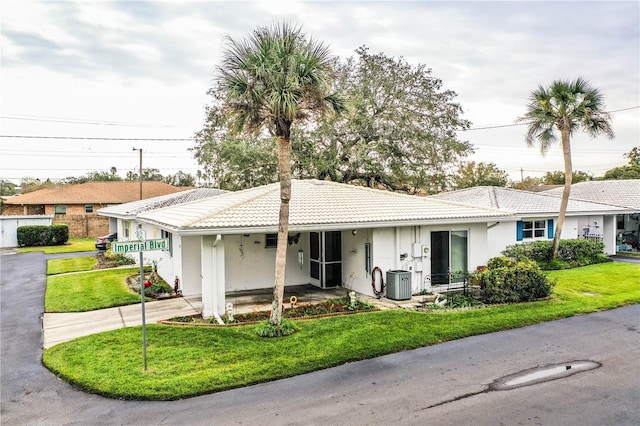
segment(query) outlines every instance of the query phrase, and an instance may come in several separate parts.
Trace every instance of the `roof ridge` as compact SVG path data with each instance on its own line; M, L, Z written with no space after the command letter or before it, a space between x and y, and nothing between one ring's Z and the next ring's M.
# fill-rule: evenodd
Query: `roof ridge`
M495 191L495 188L492 186L491 185L488 189L490 200L490 202L491 206L499 209L500 208L499 205Z

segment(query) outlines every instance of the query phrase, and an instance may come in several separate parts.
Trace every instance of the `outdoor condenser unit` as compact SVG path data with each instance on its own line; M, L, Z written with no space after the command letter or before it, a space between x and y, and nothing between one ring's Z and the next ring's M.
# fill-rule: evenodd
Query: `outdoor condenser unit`
M411 300L411 271L397 270L391 270L386 272L386 298L394 300Z

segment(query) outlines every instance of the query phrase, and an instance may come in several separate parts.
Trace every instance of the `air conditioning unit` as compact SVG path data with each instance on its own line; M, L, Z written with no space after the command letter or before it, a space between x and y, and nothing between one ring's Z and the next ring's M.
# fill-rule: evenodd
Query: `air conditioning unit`
M411 271L399 270L391 270L386 272L386 297L393 300L411 300Z

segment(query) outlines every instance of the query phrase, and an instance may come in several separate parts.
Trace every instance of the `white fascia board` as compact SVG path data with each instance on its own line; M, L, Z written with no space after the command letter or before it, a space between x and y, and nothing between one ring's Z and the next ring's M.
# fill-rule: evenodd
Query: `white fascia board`
M456 218L413 221L381 222L360 222L333 224L327 224L319 223L304 225L289 225L289 232L305 232L322 230L325 231L348 230L370 228L387 228L417 226L471 224L493 222L502 220L509 221L519 220L520 216L510 215L472 218ZM256 226L221 228L173 228L166 225L148 221L143 221L167 229L182 235L230 235L260 233L274 233L278 232L278 228L277 224L272 226Z
M568 217L579 216L610 215L627 214L632 212L629 210L607 210L603 211L599 210L592 211L566 212L565 216ZM558 210L553 212L544 212L528 213L526 212L520 213L521 216L529 218L530 217L548 217L553 216L555 217L559 215Z
M126 214L112 213L108 213L100 212L100 210L98 210L97 214L102 216L119 219L124 220L136 220L138 215L134 214Z

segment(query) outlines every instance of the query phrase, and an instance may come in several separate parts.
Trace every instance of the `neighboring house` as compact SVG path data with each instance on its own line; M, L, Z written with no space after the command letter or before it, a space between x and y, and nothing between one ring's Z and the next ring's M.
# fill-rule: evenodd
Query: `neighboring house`
M155 239L166 238L170 239L170 247L173 247L171 233L149 225L138 223L137 216L141 213L216 196L226 193L227 191L217 189L202 188L186 190L181 192L108 207L98 210L98 214L109 218L109 233L118 232L118 241L137 240L136 231L139 224L143 227L147 239ZM155 263L159 273L168 282L172 284L173 280L169 280L173 275L173 254L171 249L167 251L153 251L145 252L144 257L146 263Z
M373 295L379 291L380 276L387 282L387 275L409 281L410 293L459 284L463 278L454 272L474 270L489 260L487 234L488 227L498 221L515 222L519 219L511 213L487 207L463 205L433 198L415 196L318 180L293 180L289 225L289 244L287 256L286 286L312 284L320 288L343 286L362 294ZM202 295L203 316L215 316L224 311L226 296L234 291L270 288L274 285L274 276L280 196L280 187L278 183L136 213L136 220L144 225L148 238L170 238L171 246L159 263L159 274L170 284L178 277L183 295ZM117 208L101 209L100 214L125 220L127 216ZM151 252L145 252L145 258L149 261Z
M501 187L475 187L434 195L433 198L463 203L476 206L510 211L521 218L516 221L497 221L488 225L488 249L490 257L499 256L506 246L521 242L553 239L561 202L561 198L544 192L533 192ZM573 199L573 193L568 205L561 237L563 239L587 238L602 241L605 245L605 254L616 254L616 215L631 213L626 208L609 204Z
M98 209L112 205L125 203L140 199L140 183L133 181L120 181L118 182L91 182L51 189L43 189L5 199L2 215L54 215L53 223L63 223L69 225L69 238L80 238L101 236L109 232L109 222L107 218L97 215ZM192 188L177 187L161 182L143 182L142 189L142 198L149 198L183 191Z
M621 250L627 250L632 243L635 250L640 249L639 239L640 235L640 179L632 179L628 180L615 180L593 181L580 182L572 185L570 195L571 199L576 199L610 204L628 208L630 212L623 214L619 214L616 221L617 235L617 242ZM544 192L556 196L562 196L562 188L556 188Z

